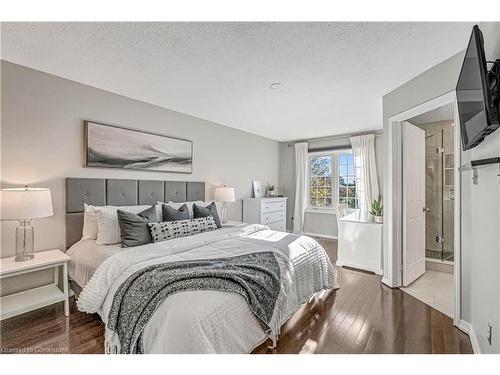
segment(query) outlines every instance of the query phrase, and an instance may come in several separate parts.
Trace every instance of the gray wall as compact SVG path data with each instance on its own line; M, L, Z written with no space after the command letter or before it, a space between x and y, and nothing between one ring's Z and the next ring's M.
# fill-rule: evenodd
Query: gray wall
M462 250L461 301L462 319L470 323L477 337L481 350L486 353L500 353L500 278L500 221L499 217L500 207L500 197L497 171L495 167L480 172L480 185L472 185L470 172L463 173L461 180L462 195L461 199L462 205L461 225L462 229ZM461 52L426 71L383 97L383 110L384 132L388 131L388 119L391 117L455 89L464 54ZM498 156L500 152L500 130L488 137L485 142L472 151L461 152L462 164L471 159L491 156ZM484 34L486 55L489 60L500 57L500 23L479 24ZM493 343L491 347L486 341L486 331L488 322L493 326ZM386 152L383 160L388 160L389 156ZM387 177L387 170L384 170L384 181Z
M2 61L1 69L1 120L1 181L2 187L21 186L25 184L51 188L55 216L34 221L36 249L64 248L65 244L65 196L64 181L65 177L99 177L206 181L207 199L212 199L214 188L224 184L235 187L237 199L251 196L251 179L257 179L277 184L279 167L279 143L275 141L101 90L14 64ZM193 174L183 174L87 168L83 167L83 119L125 126L190 139L194 141L194 157ZM14 231L17 223L2 222L1 257L14 255ZM230 207L230 219L242 220L242 203L240 199Z
M279 188L280 193L288 196L287 225L290 230L293 213L295 191L294 184L294 170L295 166L294 157L294 148L292 143L283 141L280 145L280 165ZM305 233L309 233L321 235L328 237L337 237L338 233L337 226L337 219L335 213L320 213L306 212L305 216L304 229ZM350 145L349 135L343 135L335 137L327 137L307 141L310 148L331 147L345 145ZM376 131L375 146L375 151L379 186L381 194L383 190L383 138L382 133Z

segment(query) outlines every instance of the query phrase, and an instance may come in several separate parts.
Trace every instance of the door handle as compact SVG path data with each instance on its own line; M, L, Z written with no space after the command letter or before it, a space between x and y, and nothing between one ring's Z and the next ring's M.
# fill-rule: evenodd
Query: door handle
M424 207L423 208L423 212L430 212L430 208Z

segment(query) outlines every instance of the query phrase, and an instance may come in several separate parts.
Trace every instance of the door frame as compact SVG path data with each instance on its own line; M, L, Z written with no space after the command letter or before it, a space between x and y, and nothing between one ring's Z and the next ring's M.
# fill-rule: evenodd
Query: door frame
M454 107L454 167L454 187L455 191L454 210L454 309L453 324L458 327L461 316L461 204L461 183L458 168L461 164L461 141L457 100L455 91L451 91L389 118L388 123L384 130L385 151L384 160L384 229L384 275L381 282L393 288L402 286L403 211L403 188L402 159L403 155L402 134L402 122L416 116L451 103Z

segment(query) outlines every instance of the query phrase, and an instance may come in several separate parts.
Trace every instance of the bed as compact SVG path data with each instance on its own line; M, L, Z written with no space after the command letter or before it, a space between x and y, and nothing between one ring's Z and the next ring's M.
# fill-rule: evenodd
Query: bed
M319 291L338 287L336 280L336 272L323 248L315 240L308 237L273 231L263 225L226 226L216 230L185 237L124 249L117 245L98 245L92 240L77 240L81 233L81 225L77 217L81 218L83 203L107 205L155 204L157 200L166 200L173 197L179 202L204 199L204 183L185 182L88 179L67 179L67 240L70 247L67 253L72 259L69 266L69 275L82 289L77 302L79 310L91 313L98 312L106 326L106 353L127 352L114 344L113 331L108 329L109 321L118 292L126 280L139 271L163 265L202 260L235 259L239 257L272 254L279 264L280 284L270 322L266 329L258 318L248 301L239 294L220 290L188 290L172 294L159 304L147 321L140 337L141 353L248 353L269 338L276 344L281 326L303 304Z

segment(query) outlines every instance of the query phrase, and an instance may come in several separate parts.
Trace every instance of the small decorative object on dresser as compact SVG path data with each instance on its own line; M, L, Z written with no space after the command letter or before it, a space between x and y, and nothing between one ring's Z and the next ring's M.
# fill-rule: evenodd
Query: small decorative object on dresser
M254 198L262 198L264 195L263 187L262 185L262 181L258 180L253 180L252 182L253 190L253 194Z
M267 185L267 196L272 197L276 196L277 195L277 191L276 186L269 183Z
M22 188L1 189L1 220L19 220L19 225L16 229L16 249L15 262L26 261L34 258L34 230L31 224L31 219L48 217L53 215L53 210L50 189L42 188L30 188L26 186Z
M376 199L372 202L371 207L370 214L374 217L374 221L377 223L383 223L383 210L382 199L380 195L379 195L377 199Z
M217 187L215 190L214 200L217 202L223 202L221 216L222 223L226 223L228 221L227 208L227 204L230 203L235 202L235 191L234 187L229 187L223 186L225 187Z
M263 224L268 225L271 229L279 231L286 231L286 209L287 197L281 197L271 198L268 197L264 198L248 198L243 200L243 221L250 224Z
M69 314L69 293L67 267L67 263L70 259L70 257L58 249L38 252L36 258L20 263L15 261L15 257L0 259L0 279L6 278L47 269L52 268L54 272L54 282L51 284L0 297L0 320L1 320L62 301L64 302L64 312L67 317ZM62 267L62 279L63 291L59 287L59 268Z

